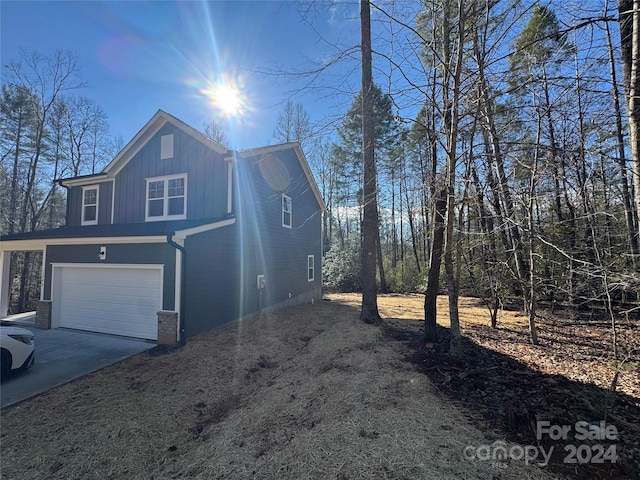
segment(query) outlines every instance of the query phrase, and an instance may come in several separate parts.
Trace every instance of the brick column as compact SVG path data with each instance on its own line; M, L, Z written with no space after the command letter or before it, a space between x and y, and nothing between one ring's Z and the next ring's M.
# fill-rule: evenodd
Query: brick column
M36 327L43 329L51 329L52 302L53 301L47 300L39 300L36 305Z
M158 319L158 330L157 343L165 345L174 345L178 343L178 313L173 311L157 311Z

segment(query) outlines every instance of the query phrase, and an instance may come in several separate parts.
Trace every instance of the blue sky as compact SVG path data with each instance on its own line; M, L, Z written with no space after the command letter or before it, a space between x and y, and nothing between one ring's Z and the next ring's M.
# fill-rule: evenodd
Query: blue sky
M274 143L273 134L277 117L287 99L301 102L313 121L318 122L346 111L359 86L357 59L348 60L324 73L312 83L314 88L303 88L310 82L310 78L263 73L272 72L307 71L334 55L345 46L357 46L359 39L358 2L327 3L306 12L309 22L304 22L300 13L305 7L295 2L251 1L204 2L200 1L129 1L111 2L89 1L51 1L43 2L3 0L0 4L0 57L3 65L18 58L21 49L46 54L55 49L71 50L78 55L87 87L75 93L91 98L101 106L108 116L111 135L128 142L158 109L163 109L201 131L205 122L215 120L221 124L233 148L249 148ZM224 80L239 87L245 102L244 115L232 118L222 115L201 92L208 85Z

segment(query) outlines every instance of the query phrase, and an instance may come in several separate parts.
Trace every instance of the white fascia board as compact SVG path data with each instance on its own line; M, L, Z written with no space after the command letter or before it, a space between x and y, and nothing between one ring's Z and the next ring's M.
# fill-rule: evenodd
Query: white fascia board
M205 145L210 148L214 151L219 154L225 154L229 151L221 145L205 135L201 132L182 121L165 112L170 122L178 128Z
M159 110L110 163L105 167L104 172L108 173L112 176L116 176L135 154L145 146L151 137L152 137L164 126L169 123L210 148L218 154L226 154L228 150L199 131L184 122L162 110Z
M231 225L236 223L236 219L234 218L224 220L182 230L176 231L174 235L178 239L184 239L189 236L220 228Z
M155 121L156 117L155 115L153 121L149 122L109 164L103 171L107 172L110 176L115 177L128 163L143 147L147 145L148 141L167 123L166 119L162 119L159 121Z
M302 149L298 143L296 143L294 148L302 168L306 176L318 203L322 211L327 211L327 208L318 187Z
M248 157L252 157L289 149L293 149L303 170L321 210L326 212L327 208L318 187L305 156L299 143L297 142L292 142L283 144L267 146L244 150L238 152L243 156Z
M114 180L111 176L98 174L94 177L85 177L65 179L60 180L60 184L65 187L82 186L86 186L95 185L101 183L110 182Z
M85 237L63 238L39 239L31 239L4 241L0 244L0 251L44 251L47 246L58 245L69 245L102 244L126 244L149 243L166 243L166 235L155 235L153 236L134 236L112 237Z

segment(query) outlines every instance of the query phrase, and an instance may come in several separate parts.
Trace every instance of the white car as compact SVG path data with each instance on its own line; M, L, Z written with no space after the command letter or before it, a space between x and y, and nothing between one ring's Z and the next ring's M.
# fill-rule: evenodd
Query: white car
M35 356L35 340L32 332L23 328L4 325L0 327L0 372L3 379L10 372L22 369L28 369L33 365Z

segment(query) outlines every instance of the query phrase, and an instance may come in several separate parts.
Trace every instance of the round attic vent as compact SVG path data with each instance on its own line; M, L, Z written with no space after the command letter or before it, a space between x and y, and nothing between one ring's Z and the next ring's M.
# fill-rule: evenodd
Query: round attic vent
M259 166L262 176L271 188L277 191L284 191L289 187L290 181L290 176L287 168L283 161L273 154L268 154L260 159Z

